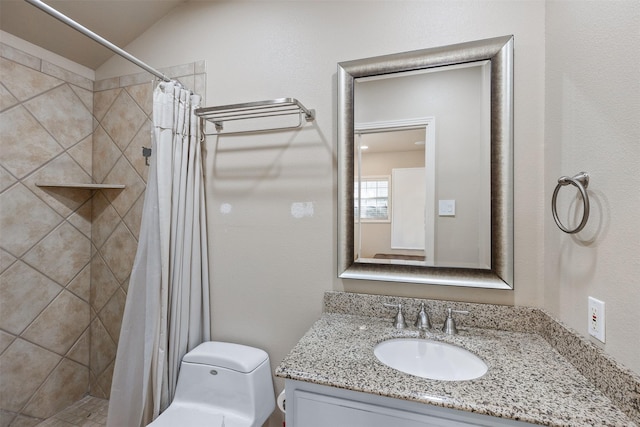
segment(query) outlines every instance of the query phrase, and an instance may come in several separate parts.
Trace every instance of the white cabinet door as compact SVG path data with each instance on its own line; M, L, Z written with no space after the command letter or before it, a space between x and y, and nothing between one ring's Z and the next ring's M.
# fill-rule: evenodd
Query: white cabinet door
M286 427L460 427L464 426L489 427L523 427L532 425L524 422L446 408L438 407L432 405L342 389L294 380L285 380L286 396Z
M294 426L307 427L426 427L460 427L472 425L452 420L375 405L318 394L301 391L296 391L294 397L296 408Z

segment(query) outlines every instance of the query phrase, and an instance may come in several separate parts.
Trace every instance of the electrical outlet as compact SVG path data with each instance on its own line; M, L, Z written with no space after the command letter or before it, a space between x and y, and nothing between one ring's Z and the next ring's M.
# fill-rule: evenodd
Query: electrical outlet
M605 341L605 303L592 297L588 297L588 333L600 341L604 343Z

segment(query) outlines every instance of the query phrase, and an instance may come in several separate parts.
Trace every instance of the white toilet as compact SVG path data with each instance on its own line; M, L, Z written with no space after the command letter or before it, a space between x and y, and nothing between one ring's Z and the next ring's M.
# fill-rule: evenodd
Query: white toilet
M263 350L238 344L219 342L204 342L184 356L181 365L174 399L167 409L147 427L261 427L275 408L275 398L268 354Z

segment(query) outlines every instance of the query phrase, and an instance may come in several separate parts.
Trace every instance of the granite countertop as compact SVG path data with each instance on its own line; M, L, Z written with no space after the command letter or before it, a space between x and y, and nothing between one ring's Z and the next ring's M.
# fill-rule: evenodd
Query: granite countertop
M550 426L635 426L634 422L629 418L542 337L536 333L459 326L460 334L451 337L435 329L426 337L460 346L482 358L488 366L488 372L480 378L466 381L441 381L425 379L400 372L384 365L375 358L373 351L375 344L388 339L402 337L425 337L424 333L412 328L401 330L393 328L389 319L351 314L325 313L310 329L281 363L275 372L278 377L302 381L488 415Z

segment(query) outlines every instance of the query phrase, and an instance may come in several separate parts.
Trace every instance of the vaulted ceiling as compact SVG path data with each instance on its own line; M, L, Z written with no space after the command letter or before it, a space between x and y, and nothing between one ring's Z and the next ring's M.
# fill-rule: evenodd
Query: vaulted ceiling
M123 48L172 10L189 0L46 0L45 3L119 47ZM4 31L94 70L113 55L111 51L72 28L47 14L24 0L0 0L0 30Z

